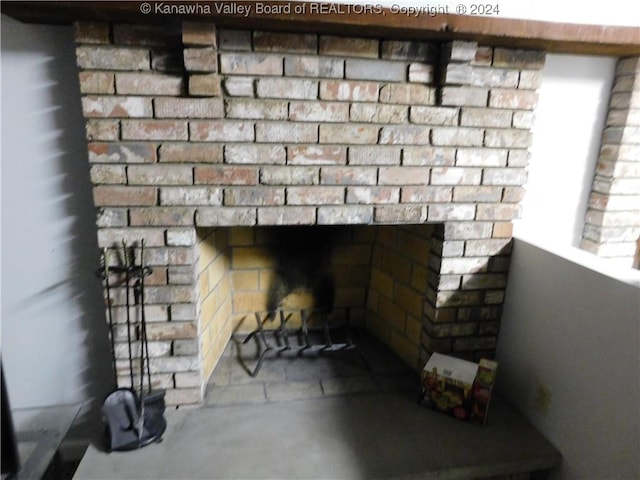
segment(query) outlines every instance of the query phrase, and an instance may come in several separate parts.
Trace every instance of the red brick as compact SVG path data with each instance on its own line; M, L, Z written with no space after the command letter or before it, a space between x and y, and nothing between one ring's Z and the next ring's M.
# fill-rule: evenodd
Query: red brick
M188 89L189 95L198 96L220 96L222 91L221 84L221 79L219 75L215 74L193 74L189 76L188 85Z
M522 201L524 197L525 193L525 189L522 187L505 187L503 196L502 201L508 203L518 203Z
M405 84L396 83L384 85L380 90L380 102L385 103L409 105L434 105L435 101L435 91L431 88L425 85L417 84Z
M109 27L109 23L103 22L74 22L73 26L74 28L74 38L76 43L83 44L109 44L109 35L110 31Z
M287 163L294 165L314 165L323 164L327 165L334 164L346 164L346 148L339 146L295 146L287 148Z
M431 83L433 80L433 66L428 64L420 63L413 63L409 65L408 78L409 82L418 83Z
M459 108L421 106L412 106L410 109L410 119L412 123L434 125L445 125L450 126L457 125L459 113Z
M459 106L468 106L485 107L487 104L488 92L488 88L483 88L464 86L447 86L442 88L442 105Z
M272 206L283 205L285 202L285 188L280 188L259 187L257 188L227 188L224 192L224 205L231 206Z
M346 122L349 118L349 105L346 103L324 102L315 101L303 102L290 102L289 107L289 119L296 121L309 121L332 122Z
M88 119L85 126L86 132L86 137L89 142L94 141L114 141L118 140L120 131L120 122L117 120L100 120Z
M218 70L218 63L217 50L213 47L208 47L204 48L186 48L183 50L184 66L187 71L192 72L211 72L216 73Z
M522 70L520 74L518 86L519 89L528 89L535 90L539 88L542 81L542 75L540 71L526 71Z
M320 176L321 184L326 185L375 185L377 180L377 168L373 167L322 167L320 171Z
M159 192L160 198L160 205L167 206L178 206L201 205L209 206L222 205L223 193L222 188L198 187L162 187Z
M460 126L481 127L497 127L508 128L511 126L512 114L510 110L479 108L469 108L465 107L462 110L460 121ZM525 92L517 92L521 94Z
M158 120L124 120L122 123L122 138L125 140L187 140L189 136L186 121Z
M232 167L218 166L195 166L195 184L220 185L258 185L258 169L250 167L240 167L236 166Z
M94 185L105 184L126 184L126 174L125 167L121 165L92 165L90 169L90 176L91 180Z
M379 51L379 41L374 39L355 38L347 37L324 36L320 36L319 47L319 55L326 55L352 57L356 57L377 58Z
M519 211L517 205L513 204L481 204L477 206L477 220L486 220L509 221L516 219L519 215Z
M145 245L151 247L163 247L165 244L165 229L161 228L128 228L104 228L98 230L98 245L101 247L112 247L121 248L123 239L130 244L140 241L141 237L145 239Z
M508 49L496 47L494 50L493 61L493 66L497 67L506 68L531 69L540 69L544 66L545 60L545 55L544 51L512 49Z
M150 187L141 187L107 186L96 186L93 190L94 205L99 206L148 206L156 204L157 193L156 188Z
M446 61L467 62L474 60L477 52L478 46L476 42L457 40L456 40L445 43L442 47L441 57Z
M244 225L251 226L256 224L257 215L255 207L213 207L209 208L199 208L196 214L196 225L201 227L208 226L242 226Z
M373 146L350 146L348 153L348 165L399 165L402 151L400 147L375 145Z
M406 123L408 116L408 107L401 105L384 105L365 103L353 103L349 113L351 122L377 123L392 124L398 124Z
M434 203L451 202L452 194L453 189L451 187L437 186L422 186L418 187L401 187L401 203Z
M99 229L113 227L125 227L128 222L128 208L100 208L97 215L96 224Z
M115 78L113 73L107 72L84 71L79 73L80 91L85 94L111 94L115 93Z
M495 108L520 109L529 110L533 110L537 104L538 96L536 92L524 90L508 90L492 89L489 95L489 106ZM486 125L490 127L494 125Z
M150 70L150 58L149 51L145 49L124 48L108 46L81 46L76 48L76 53L77 65L82 69L113 70Z
M476 206L473 204L452 204L429 205L428 212L428 220L437 222L450 221L455 221L474 220L476 212Z
M502 187L472 186L458 186L454 188L453 195L453 202L500 202L502 198Z
M482 170L478 168L466 168L445 167L441 168L433 168L431 172L431 185L479 185L482 178Z
M255 77L237 76L229 76L224 79L224 90L227 95L231 97L254 97L255 91Z
M347 203L368 204L395 204L399 202L399 197L400 189L391 187L364 187L356 186L347 188Z
M484 143L486 147L509 148L527 148L531 145L532 135L529 130L503 129L486 129Z
M286 120L288 116L288 109L289 103L285 100L272 100L236 98L234 99L229 99L225 101L226 110L226 114L225 118L234 119L254 119L277 120Z
M311 56L285 56L285 76L302 77L327 78L342 78L344 75L344 60L339 58Z
M488 66L492 65L493 55L493 47L479 46L476 51L476 54L472 62L473 65Z
M289 165L280 167L266 167L261 169L260 183L264 185L314 185L319 184L319 168L315 167L299 167Z
M288 206L286 207L259 207L257 211L258 225L310 225L316 223L316 207L304 207Z
M191 163L222 163L223 159L223 149L221 145L211 144L183 143L163 143L159 149L159 156L160 162L173 162L178 163L182 162Z
M379 127L374 125L360 124L321 124L319 128L319 143L357 144L376 144L379 134Z
M397 60L417 61L430 63L436 60L437 49L435 44L427 42L416 41L382 40L381 53L380 57L384 59Z
M378 183L381 185L420 185L429 183L429 169L421 167L381 167L379 170L379 178Z
M161 97L154 99L154 109L155 117L160 118L219 118L224 116L224 106L221 98L179 98Z
M254 124L250 122L236 121L192 121L190 124L190 140L195 141L234 142L235 141L253 141L255 138L255 133Z
M358 102L374 102L378 101L379 89L379 84L374 82L340 81L342 80L328 80L320 82L320 99L325 100L351 101Z
M274 75L279 76L283 75L283 58L274 55L251 53L220 53L220 72L225 74L240 75Z
M150 143L145 143L120 142L118 143L89 143L88 147L89 155L89 161L92 163L154 163L157 159L156 153L157 145Z
M215 25L211 23L195 22L183 22L182 27L182 43L185 45L206 45L215 46L217 45L216 36L216 29Z
M379 144L391 144L420 145L428 145L430 142L430 131L428 127L412 125L393 125L389 126L383 126L380 132Z
M116 91L120 94L159 95L180 95L184 93L183 77L179 76L156 73L116 73L115 79L116 83Z
M286 151L284 146L274 145L265 145L241 144L239 145L226 145L224 151L224 161L228 164L263 164L261 165L284 164L286 161Z
M151 117L152 113L151 99L142 97L108 96L85 96L81 99L84 117L138 118Z
M344 187L322 187L312 186L310 187L289 187L285 190L287 191L286 200L287 205L316 205L339 204L344 203L345 197L345 191Z
M373 222L373 213L374 209L372 206L356 205L344 205L342 206L322 206L318 207L317 222L320 225L341 225L364 224L369 224Z
M191 185L193 181L193 168L190 166L176 165L133 165L128 167L127 172L128 184L133 185Z
M483 130L479 128L438 127L431 129L431 143L435 146L482 146L484 134Z
M317 53L318 43L317 35L313 34L300 34L256 31L253 35L253 46L255 51L260 52L276 52L299 53L309 53L313 54Z
M386 206L375 206L374 219L376 223L393 223L395 224L399 222L406 223L423 223L426 219L427 208L423 206L405 205L390 205Z
M277 142L300 143L315 143L318 139L318 128L316 124L285 122L260 122L256 124L256 141L261 142Z
M130 226L166 226L189 225L193 225L195 209L182 207L153 207L155 208L130 209Z
M420 146L418 147L403 147L402 165L411 166L453 166L455 162L456 148Z
M373 60L369 59L359 59L347 58L345 62L345 78L356 80L373 80L387 82L405 82L407 79L407 67L405 62L391 61L377 59Z
M318 98L318 81L311 79L294 79L288 78L262 78L257 80L256 89L257 96L261 98L279 98L305 100L310 100Z
M114 43L123 45L140 46L164 46L169 47L178 44L181 40L180 30L178 26L172 25L155 25L133 24L123 24L117 23L113 25L113 31Z

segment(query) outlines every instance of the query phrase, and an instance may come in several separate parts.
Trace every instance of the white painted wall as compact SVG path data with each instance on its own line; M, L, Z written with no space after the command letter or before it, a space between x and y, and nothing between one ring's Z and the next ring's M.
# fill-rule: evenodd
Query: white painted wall
M30 407L82 401L94 397L101 401L106 388L110 387L110 361L99 279L92 274L98 265L95 213L92 203L82 117L71 27L23 25L3 15L1 21L1 120L1 310L2 361L12 407Z
M516 223L515 232L521 236L552 245L579 246L600 146L600 141L607 114L608 104L616 63L615 58L549 54L546 59L536 112L526 193L522 205L522 220Z
M630 280L622 281L608 275L609 266L600 259L578 249L558 255L516 238L497 353L499 371L497 388L563 453L563 462L556 479L640 479L640 272L629 272ZM538 382L544 384L551 392L548 414L544 415L533 406Z

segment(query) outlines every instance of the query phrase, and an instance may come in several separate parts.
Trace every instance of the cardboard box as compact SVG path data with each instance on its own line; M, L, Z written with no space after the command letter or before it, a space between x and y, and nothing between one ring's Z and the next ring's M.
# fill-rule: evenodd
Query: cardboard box
M493 386L495 382L497 367L497 363L486 359L481 359L479 364L434 352L422 371L422 389L421 402L461 420L482 424L486 423L489 405Z

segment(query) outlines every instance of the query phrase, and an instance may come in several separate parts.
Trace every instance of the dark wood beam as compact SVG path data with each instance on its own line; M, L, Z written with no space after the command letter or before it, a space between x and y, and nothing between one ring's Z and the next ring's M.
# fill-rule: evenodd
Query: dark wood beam
M589 25L508 19L497 16L474 16L449 13L410 15L387 8L366 9L362 6L345 5L325 2L308 3L267 0L259 3L270 8L270 13L258 12L255 2L246 1L226 2L219 1L149 2L131 1L127 2L107 1L39 2L5 1L1 3L2 13L26 23L69 24L77 20L167 24L185 20L215 22L219 27L333 34L404 39L445 40L456 39L476 41L480 44L544 50L548 52L619 56L640 55L640 27ZM145 4L150 6L151 13L144 13Z

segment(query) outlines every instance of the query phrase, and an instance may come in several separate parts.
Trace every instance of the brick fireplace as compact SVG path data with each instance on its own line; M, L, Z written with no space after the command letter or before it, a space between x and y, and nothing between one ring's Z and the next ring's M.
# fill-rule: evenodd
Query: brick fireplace
M448 352L471 359L494 354L508 274L513 219L518 216L523 190L543 53L458 41L432 42L277 32L217 29L209 23L185 23L178 27L83 22L74 24L79 72L100 247L146 241L148 263L155 269L146 290L154 383L167 389L167 403L181 405L200 403L208 379L233 331L245 331L252 310L265 310L268 280L278 259L268 247L270 237L283 238L286 227L332 234L328 259L335 281L334 315L349 314L355 324L371 331L416 370L431 351Z

